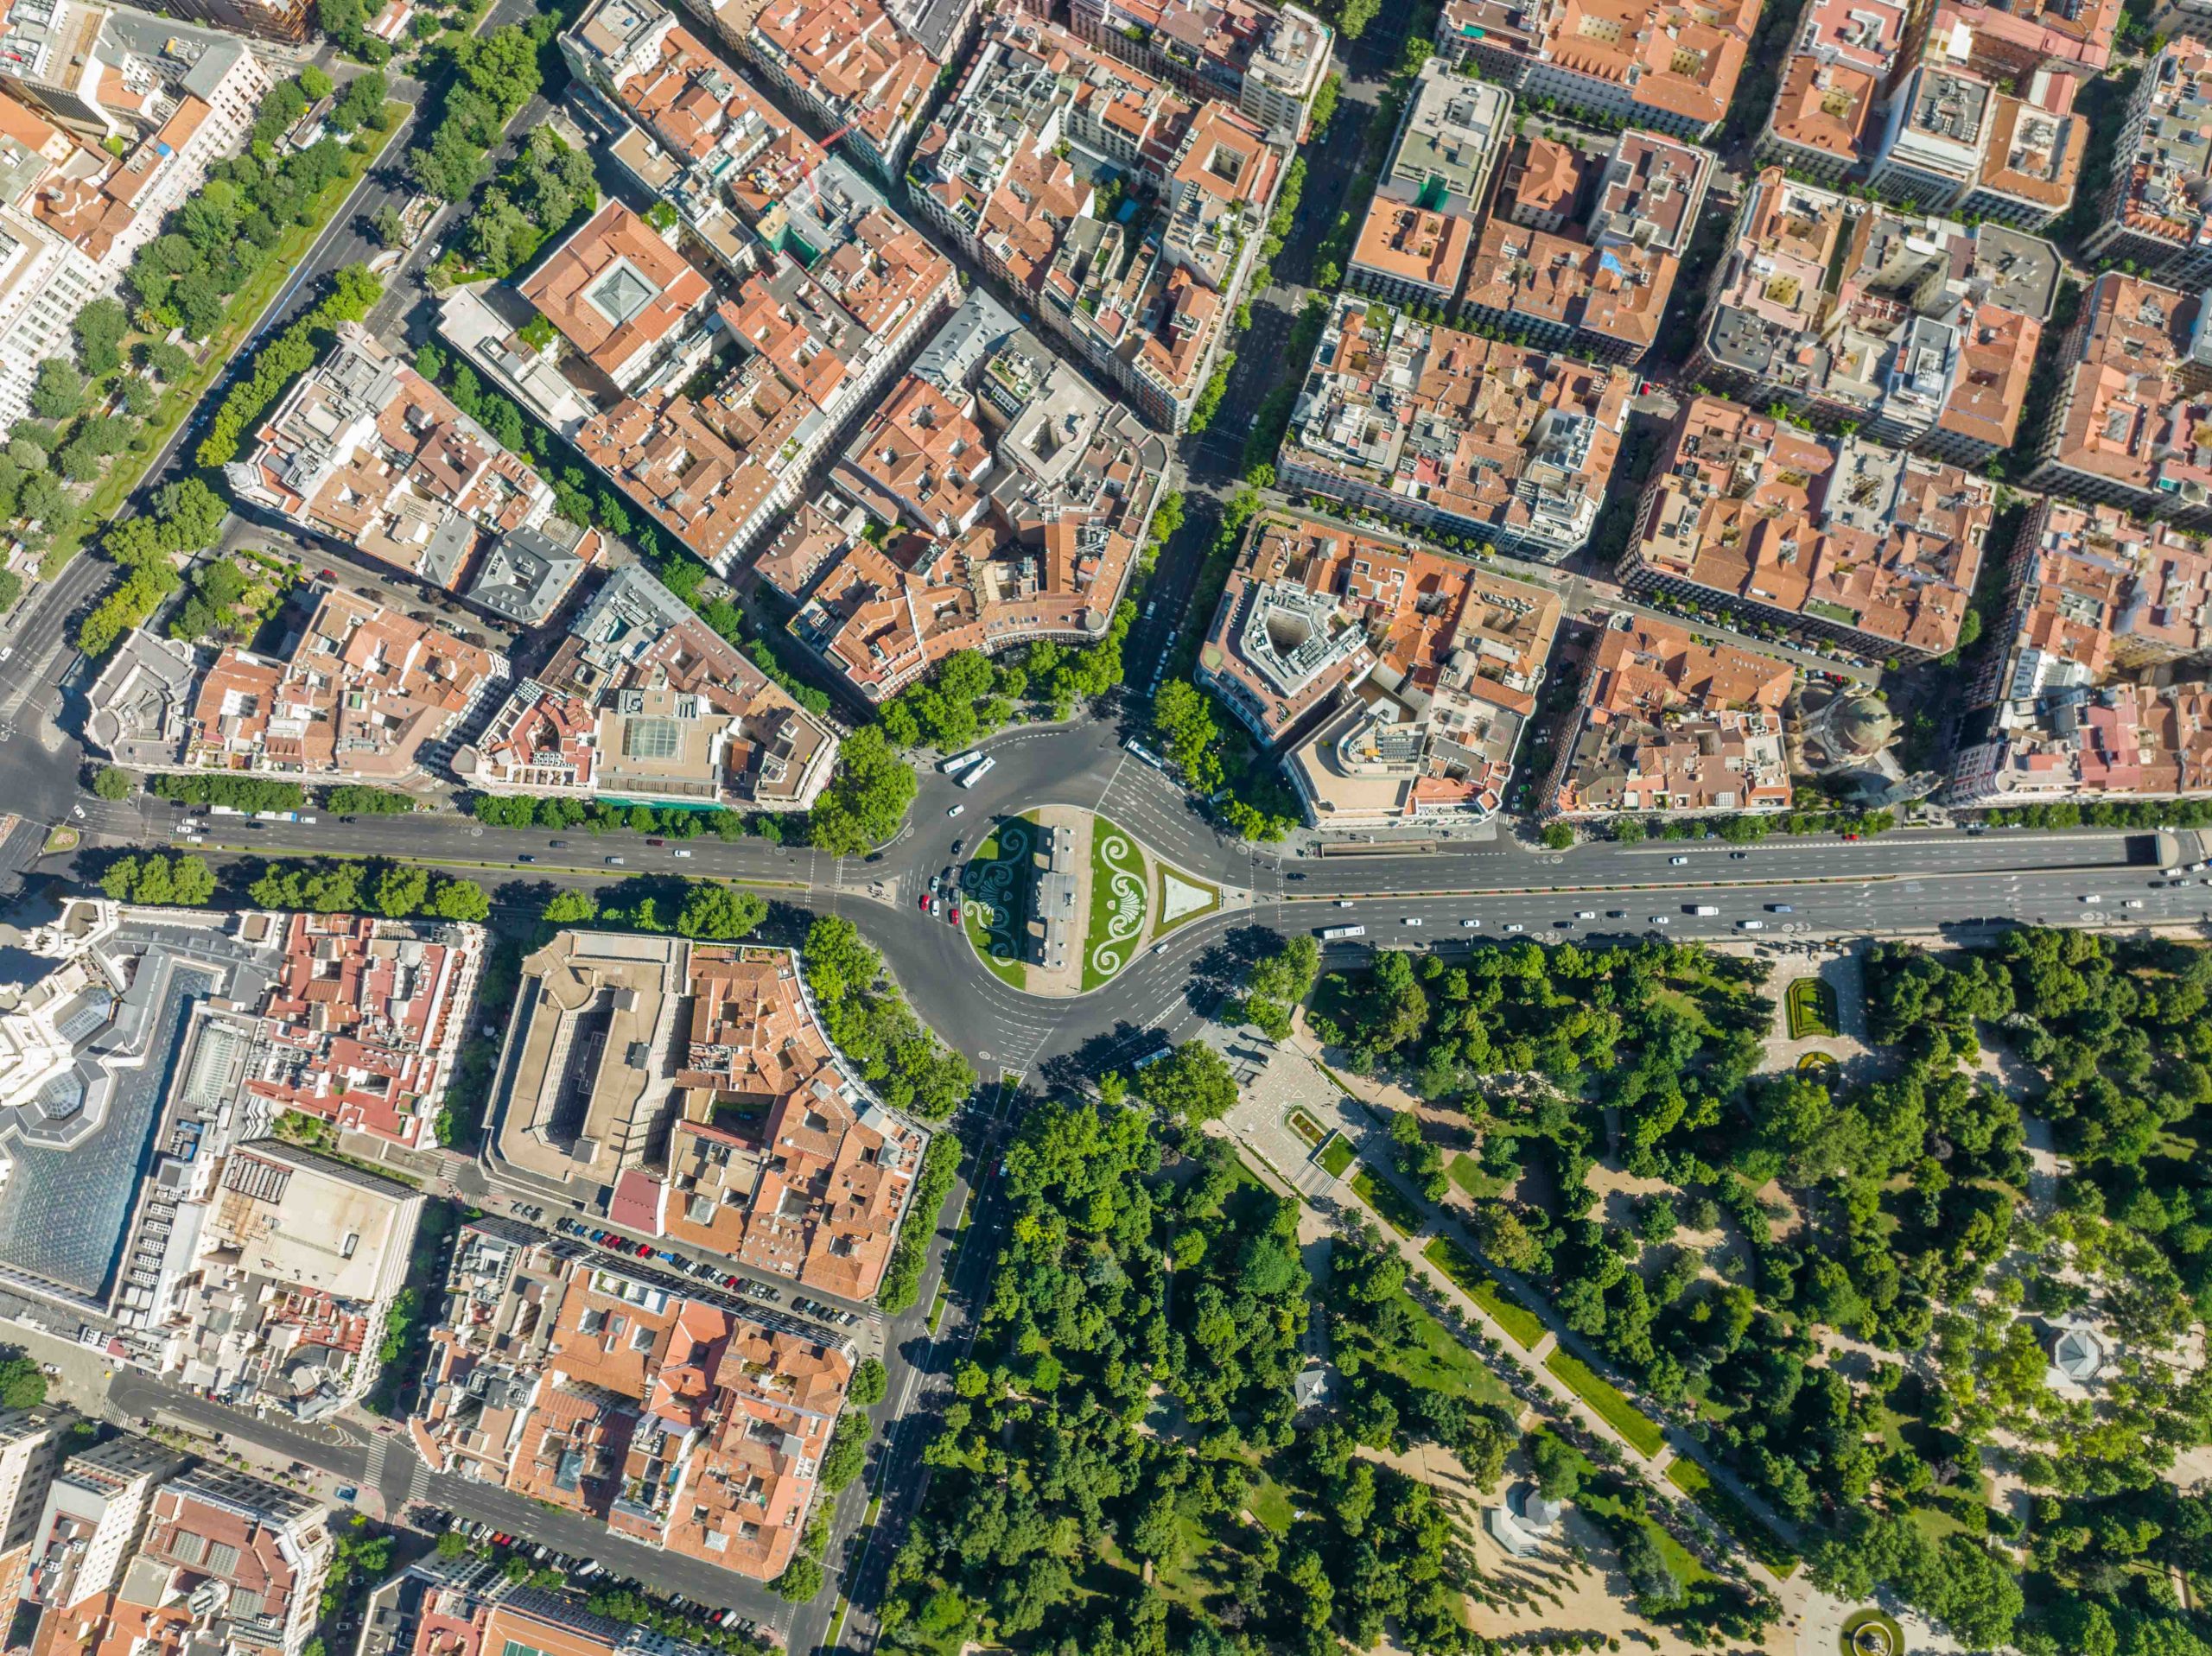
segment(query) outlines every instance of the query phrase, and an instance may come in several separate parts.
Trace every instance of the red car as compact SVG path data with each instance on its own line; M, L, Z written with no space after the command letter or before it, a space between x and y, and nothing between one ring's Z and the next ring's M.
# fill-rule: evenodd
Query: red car
M950 923L955 926L962 924L962 910L957 906L950 910L949 919Z
M734 1273L725 1275L722 1279L722 1285L727 1289L734 1291L741 1287L741 1278Z
M664 847L666 843L665 839L658 837L649 837L645 842L649 847Z
M650 1243L638 1243L634 1250L638 1258L647 1259L652 1257L655 1251Z

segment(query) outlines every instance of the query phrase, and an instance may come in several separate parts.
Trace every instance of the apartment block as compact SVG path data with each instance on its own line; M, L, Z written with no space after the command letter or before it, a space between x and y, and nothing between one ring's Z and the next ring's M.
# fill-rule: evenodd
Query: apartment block
M35 1533L59 1464L60 1446L72 1430L75 1418L65 1411L41 1407L0 1412L0 1552L12 1555L28 1545Z
M136 669L154 651L136 650L95 685L88 733L96 743L111 739L111 756L161 771L245 772L321 782L360 781L401 786L435 766L442 746L510 674L505 657L334 586L315 582L305 590L307 606L289 657L264 656L238 645L226 645L203 666L195 651L188 683Z
M2212 747L2201 722L2212 709L2206 663L2212 663L2212 556L2165 523L2140 522L2113 505L2045 498L2032 505L2017 538L2008 574L2004 630L1966 697L1968 712L1943 798L1959 805L2005 805L2124 796L2171 797L2212 790Z
M30 1537L31 1560L25 1584L24 1600L56 1615L116 1591L143 1535L154 1489L185 1465L184 1456L144 1437L124 1434L68 1456L55 1474Z
M2212 348L2200 299L2116 270L2100 276L2082 300L2079 317L2059 352L2060 380L2037 450L2038 464L2029 484L2085 500L2112 504L2144 516L2162 516L2190 528L2212 525L2212 397L2206 389Z
M1849 423L1884 443L1912 447L1963 465L1978 465L2012 441L2024 403L2036 350L2056 295L2062 261L2050 244L1988 221L1970 230L1952 220L1908 213L1796 182L1770 167L1746 190L1685 372L1764 406L1776 401L1821 421Z
M938 79L939 65L919 43L905 36L877 0L768 0L754 10L745 34L734 42L772 83L825 129L843 131L842 146L884 181L899 177Z
M1556 562L1586 542L1611 479L1632 379L1622 367L1579 363L1445 327L1432 327L1351 295L1338 296L1307 370L1276 463L1281 485L1523 557Z
M855 435L832 470L831 486L789 521L751 571L796 610L789 629L827 668L870 701L888 699L955 650L1000 651L1044 638L1075 646L1096 643L1108 632L1166 483L1170 453L1165 441L1100 394L986 295L977 290L928 345L911 371Z
M620 202L611 200L550 251L518 290L568 340L577 371L595 373L616 397L627 395L659 366L663 352L695 334L714 297L710 282L675 250L672 235L656 230Z
M1581 686L1542 790L1541 810L1545 816L1592 821L1631 815L1690 815L1778 811L1789 809L1792 794L1783 719L1796 674L1790 663L1646 616L1623 612L1610 618L1585 657Z
M270 70L238 41L182 25L156 35L156 19L66 1L59 6L17 3L0 16L0 430L24 417L38 361L74 353L70 323L87 302L112 295L136 254L161 232L167 215L199 190L211 165L238 149L271 84Z
M1978 575L1993 506L1994 485L1950 466L1885 447L1858 435L1824 438L1723 399L1697 396L1683 407L1639 504L1636 528L1618 573L1632 591L1662 591L1694 602L1711 603L1873 657L1914 660L1942 655L1955 646Z
M312 1639L321 1614L320 1600L334 1550L328 1509L319 1501L244 1473L204 1464L181 1472L153 1490L143 1539L129 1574L137 1577L162 1572L168 1591L149 1602L160 1605L203 1585L219 1583L224 1590L200 1594L190 1608L202 1635L222 1644L301 1656ZM149 1582L126 1582L126 1588L151 1586Z
M1762 9L1762 0L1737 0L1725 6L1640 5L1620 0L1446 0L1437 22L1437 49L1458 63L1472 62L1531 102L1545 98L1698 143L1707 139L1729 109Z
M1312 12L1293 4L1270 5L1264 0L1075 0L1069 11L1073 32L1088 43L1105 48L1154 76L1171 81L1189 97L1219 98L1268 128L1270 138L1290 146L1303 141L1313 99L1330 72L1335 31ZM1050 9L1033 3L1027 9L1044 17Z
M1757 145L1757 155L1830 185L1863 167L1879 134L1878 116L1906 32L1908 7L1893 0L1807 0L1777 86L1776 99Z
M460 1573L432 1558L415 1567L429 1581L404 1656L500 1656L535 1651L543 1656L710 1656L710 1646L670 1636L639 1624L592 1613L582 1596L511 1583L488 1564L462 1565Z
M2186 34L2169 42L2140 73L2114 146L2110 182L2101 202L2095 225L2084 239L2084 251L2093 258L2131 261L2146 274L2178 286L2196 287L2212 279L2212 220L2207 217L2208 177L2212 177L2212 45Z
M855 1359L849 1344L809 1323L664 1276L642 1264L492 1219L465 1227L457 1242L445 1325L433 1330L431 1365L409 1431L429 1462L605 1524L609 1532L760 1580L773 1579L796 1554L814 1499L820 1462L843 1401Z
M1465 316L1541 348L1567 350L1632 366L1658 337L1681 257L1697 225L1713 164L1708 154L1656 134L1630 130L1620 135L1603 162L1586 166L1594 194L1586 219L1561 234L1532 225L1551 215L1561 168L1522 166L1515 176L1535 192L1525 208L1516 197L1503 216L1494 212L1479 235L1462 303Z
M810 808L830 778L837 737L639 564L614 569L575 615L568 635L537 673L516 684L494 709L480 736L454 754L453 769L465 782L489 791L619 799L696 807L799 811Z
M1269 511L1255 521L1200 651L1197 676L1281 762L1313 826L1326 830L1370 828L1413 820L1490 816L1507 802L1522 730L1533 714L1562 609L1556 593L1486 569L1318 517Z
M2077 80L2072 74L2038 69L2027 81L2024 98L2003 90L1999 84L1934 53L1904 76L1890 98L1887 117L1870 158L1866 177L1873 188L1891 198L1935 210L1957 212L2037 231L2070 206L2088 136L2086 124L2071 112Z
M1219 357L1234 309L1255 261L1287 158L1265 126L1217 98L1194 104L1159 79L1029 15L1008 11L994 16L956 92L916 146L911 199L915 210L991 274L1036 304L1038 315L1132 401L1148 422L1171 432L1182 429ZM1150 212L1134 196L1107 222L1094 214L1099 181L1115 173L1132 174L1154 200Z
M2099 74L2109 66L2122 12L2121 0L1941 0L1916 14L1907 44L1906 57L1916 60L1925 51L1939 51L1980 75L2023 83L2044 68L2084 78Z
M1402 111L1390 158L1346 263L1347 285L1392 302L1449 307L1456 302L1476 236L1476 223L1509 128L1513 100L1501 87L1462 74L1439 58L1424 65Z
M466 588L478 554L490 538L543 525L553 516L552 486L359 323L340 323L330 353L299 382L254 432L250 453L224 468L229 486L240 501L283 517L304 530L373 557L432 587L459 593Z

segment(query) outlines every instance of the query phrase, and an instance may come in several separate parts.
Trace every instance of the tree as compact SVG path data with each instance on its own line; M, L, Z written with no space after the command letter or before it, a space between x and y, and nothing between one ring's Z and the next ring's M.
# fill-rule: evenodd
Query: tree
M94 777L93 791L100 798L111 802L118 802L128 797L136 785L130 773L116 766L107 765L100 768Z
M546 904L542 917L548 923L557 925L588 923L597 917L599 908L595 898L588 891L564 890L554 894Z
M63 422L72 419L83 409L85 381L75 367L60 358L48 358L38 364L31 396L31 409L40 419Z
M122 365L120 344L129 327L129 318L123 306L112 298L102 297L82 307L71 324L78 348L79 361L86 374L99 379L114 372Z
M1541 835L1541 842L1546 848L1555 851L1562 851L1571 848L1574 843L1574 831L1569 825L1562 822L1555 821L1544 825Z
M864 1469L867 1444L872 1431L868 1415L855 1409L848 1409L841 1412L830 1443L823 1454L819 1470L819 1482L823 1491L834 1495L850 1484Z
M810 1601L820 1592L825 1579L822 1565L814 1558L802 1555L794 1558L784 1572L771 1583L772 1589L786 1602L797 1603Z
M164 384L175 384L189 375L194 365L192 358L182 347L168 340L153 342L147 349L146 365Z
M885 1366L880 1359L871 1356L862 1360L855 1371L848 1389L848 1401L862 1408L871 1407L887 1395L887 1374Z
M39 1407L46 1402L48 1390L48 1381L38 1363L19 1348L5 1348L5 1355L0 1355L0 1406L10 1410L28 1410Z
M766 900L753 893L718 882L690 882L677 923L677 933L684 937L725 941L741 937L757 928L767 917Z
M1237 1089L1234 1076L1219 1052L1202 1041L1192 1040L1179 1046L1166 1057L1147 1067L1139 1078L1139 1087L1145 1098L1163 1113L1193 1127L1226 1114L1237 1102Z
M488 917L490 911L489 898L482 887L473 881L461 879L448 879L440 881L430 900L428 911L436 917L460 922L481 923Z
M378 910L387 917L402 918L413 915L423 908L429 894L430 875L423 867L394 865L384 869L377 885L376 902Z
M1536 1432L1529 1445L1529 1457L1540 1491L1548 1500L1570 1501L1580 1493L1586 1462L1579 1452L1548 1431Z

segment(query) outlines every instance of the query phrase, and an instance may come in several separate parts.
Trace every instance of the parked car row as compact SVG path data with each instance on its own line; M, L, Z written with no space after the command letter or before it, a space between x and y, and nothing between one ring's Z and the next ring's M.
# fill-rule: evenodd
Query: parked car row
M667 1249L657 1249L652 1242L639 1241L612 1230L588 1226L580 1220L565 1216L554 1221L556 1229L585 1241L645 1259L653 1259L705 1282L772 1303L780 1298L780 1291L773 1286L726 1272L713 1261L681 1255Z

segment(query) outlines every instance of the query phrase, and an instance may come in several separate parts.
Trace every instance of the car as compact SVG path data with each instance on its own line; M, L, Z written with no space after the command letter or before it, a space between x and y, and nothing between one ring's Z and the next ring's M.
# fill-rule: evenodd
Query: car
M324 568L319 572L319 579L328 581L335 581L338 578L336 572L330 568Z
M1402 925L1409 928L1419 928L1424 924L1423 919L1419 917L1408 917L1402 919Z
M1629 917L1626 910L1608 910L1607 918L1618 920L1624 920Z
M679 859L691 859L695 853L689 848L677 848L672 853L673 856Z
M1688 863L1689 860L1687 856L1678 854L1669 858L1669 866L1685 866Z
M1574 917L1579 920L1591 920L1597 917L1596 911L1585 910L1576 911Z
M1794 905L1784 903L1777 903L1766 905L1770 912L1779 914L1786 914L1794 913Z
M934 897L933 891L925 891L918 900L918 906L924 913L931 912Z
M957 838L952 843L950 849L950 854L957 859L961 855L964 847L964 838Z
M1665 927L1670 924L1670 917L1663 915L1653 915L1649 917L1649 924L1658 927Z
M1505 931L1510 934L1516 934L1523 932L1526 929L1522 923L1509 923L1504 928Z
M1859 841L1862 837L1860 833L1853 831L1842 834L1841 838L1847 841Z
M641 1259L651 1259L655 1252L649 1243L636 1244L635 1252L636 1256Z
M604 865L611 866L624 866L626 860L622 855L609 855L604 858Z
M1354 906L1353 900L1347 898L1340 898L1336 900L1335 905L1340 909L1348 909Z
M556 839L548 841L549 848L565 848L567 843L564 840Z
M955 883L956 879L955 869L949 863L940 872L938 879L945 889L950 890Z
M2139 898L2125 899L2122 904L2124 908L2131 910L2140 910L2145 907L2145 900Z
M666 843L665 839L661 837L648 837L645 841L647 846L655 847L664 847Z
M950 924L957 927L963 923L963 910L956 904L950 908L948 918Z
M1151 952L1155 957L1165 955L1169 945L1164 941L1154 945Z
M1479 928L1482 923L1478 917L1467 917L1462 919L1459 923L1461 929L1473 929Z
M607 1234L601 1228L593 1228L588 1234L589 1240L594 1245L599 1245L605 1241Z
M1747 860L1748 853L1738 850L1729 853L1730 859L1733 860Z
M963 813L965 805L955 804L947 810L946 815L948 819L957 818Z
M1737 929L1747 931L1758 931L1765 929L1765 922L1756 919L1744 919L1736 923Z
M536 859L533 855L527 853L518 853L515 860L519 864L535 864Z
M2094 905L2101 904L2103 900L2101 895L2093 893L2081 895L2079 901L2085 905Z

